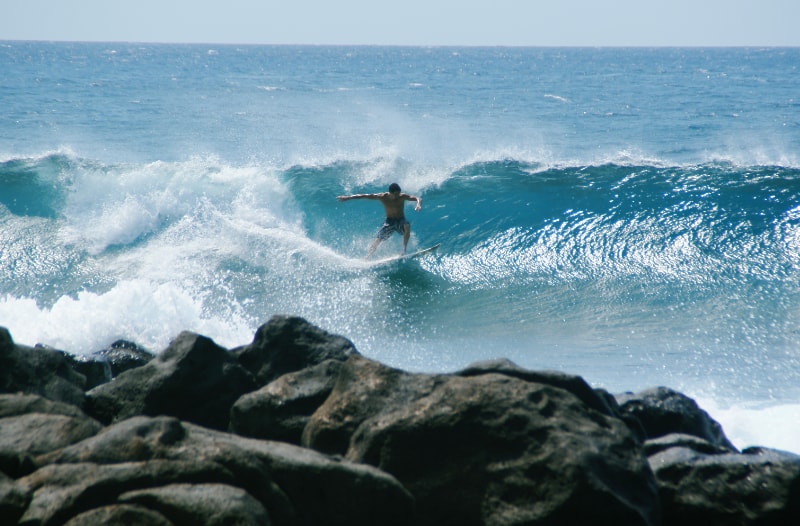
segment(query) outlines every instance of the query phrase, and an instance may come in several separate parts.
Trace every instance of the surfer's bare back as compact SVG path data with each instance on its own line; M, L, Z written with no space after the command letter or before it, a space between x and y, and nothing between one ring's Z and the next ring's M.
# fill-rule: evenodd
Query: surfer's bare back
M347 201L353 199L367 199L380 201L384 206L386 213L386 220L379 230L375 239L369 248L366 258L369 259L383 240L388 239L395 231L403 235L403 254L405 254L411 231L411 225L404 217L404 206L406 201L416 201L415 211L421 210L422 201L420 197L402 193L400 186L396 183L391 183L388 192L369 194L357 194L346 196L337 196L338 201Z

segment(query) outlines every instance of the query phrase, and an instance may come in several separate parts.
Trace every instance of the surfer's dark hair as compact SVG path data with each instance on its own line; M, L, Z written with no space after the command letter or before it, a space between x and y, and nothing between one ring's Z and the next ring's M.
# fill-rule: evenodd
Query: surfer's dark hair
M391 183L389 187L389 192L401 192L401 190L400 186L396 183Z

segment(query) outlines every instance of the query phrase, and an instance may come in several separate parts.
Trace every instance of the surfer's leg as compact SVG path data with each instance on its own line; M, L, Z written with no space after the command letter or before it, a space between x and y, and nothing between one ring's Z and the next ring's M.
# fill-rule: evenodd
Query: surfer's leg
M373 254L382 240L380 237L377 237L370 246L367 254L365 258L365 259L369 259Z
M406 252L407 245L410 237L410 232L411 230L410 223L406 222L404 225L403 238L403 254L407 253Z
M383 225L379 229L376 235L376 238L370 246L367 254L365 259L369 259L375 251L380 243L384 240L389 238L395 230L397 228L389 221L391 220L387 218Z

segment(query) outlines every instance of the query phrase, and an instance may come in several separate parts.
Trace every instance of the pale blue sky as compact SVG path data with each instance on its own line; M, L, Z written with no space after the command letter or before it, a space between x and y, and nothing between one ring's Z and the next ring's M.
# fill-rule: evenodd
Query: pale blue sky
M403 0L399 1L361 0L11 0L0 7L0 40L50 40L294 44L452 45L579 46L800 46L800 0Z

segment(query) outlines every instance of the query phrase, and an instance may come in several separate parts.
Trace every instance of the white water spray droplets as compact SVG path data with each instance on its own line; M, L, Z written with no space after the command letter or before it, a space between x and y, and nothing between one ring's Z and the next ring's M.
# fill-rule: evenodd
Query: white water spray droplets
M66 223L64 231L65 242L82 244L92 254L100 254L110 247L131 245L163 231L187 218L197 218L215 208L225 215L237 214L253 221L263 222L290 216L291 202L286 199L286 190L269 176L260 177L255 168L237 168L221 165L213 159L195 159L181 163L158 162L142 165L93 166L87 163L75 175L67 197L64 212ZM276 208L273 215L270 207Z

